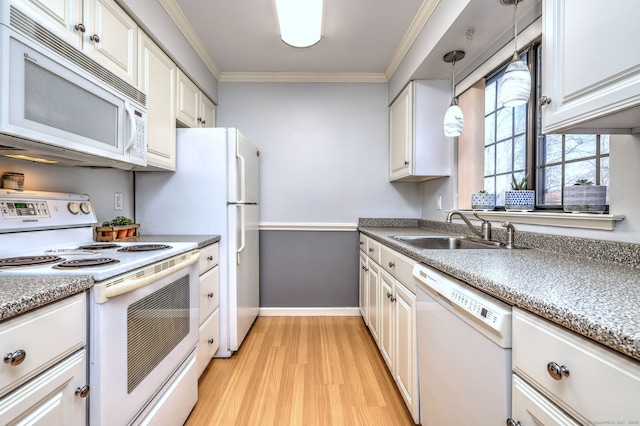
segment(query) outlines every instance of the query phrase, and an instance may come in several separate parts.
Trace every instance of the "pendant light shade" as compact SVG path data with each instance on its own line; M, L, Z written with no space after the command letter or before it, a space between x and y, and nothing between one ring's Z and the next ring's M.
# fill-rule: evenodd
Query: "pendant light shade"
M445 136L450 137L456 137L462 134L464 119L462 111L458 105L455 96L455 62L464 58L466 52L460 51L453 51L446 54L443 58L444 62L452 63L452 100L450 105L445 114L444 118L443 127Z
M319 42L321 38L321 34L323 7L323 0L276 0L276 5L282 41L291 46L300 48L309 47Z
M517 4L524 0L500 0L503 5L514 5L514 52L511 63L507 67L503 75L500 91L500 101L504 107L514 107L528 103L531 89L531 75L527 66L519 57L517 51Z

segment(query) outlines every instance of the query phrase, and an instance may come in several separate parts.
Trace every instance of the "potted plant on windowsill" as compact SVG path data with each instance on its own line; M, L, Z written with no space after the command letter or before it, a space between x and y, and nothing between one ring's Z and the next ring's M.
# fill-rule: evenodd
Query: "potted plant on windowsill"
M579 179L572 185L564 187L563 198L563 210L567 212L576 213L604 213L606 206L606 198L607 186L603 185L594 185L592 181L585 179Z
M510 212L517 211L524 212L529 211L533 211L535 207L535 190L527 190L527 183L528 173L519 181L516 180L515 176L512 176L511 191L505 191L505 210Z
M490 211L494 210L495 206L495 194L489 193L484 189L472 194L472 203L471 201L472 210L486 211Z

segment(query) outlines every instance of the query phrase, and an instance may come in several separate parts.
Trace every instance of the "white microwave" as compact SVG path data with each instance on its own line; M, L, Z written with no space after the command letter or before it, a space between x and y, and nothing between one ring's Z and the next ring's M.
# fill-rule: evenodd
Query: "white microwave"
M2 60L0 67L0 155L27 160L78 166L112 167L127 169L147 165L146 137L147 127L146 96L78 50L67 44L12 5L9 14L0 12L0 56Z

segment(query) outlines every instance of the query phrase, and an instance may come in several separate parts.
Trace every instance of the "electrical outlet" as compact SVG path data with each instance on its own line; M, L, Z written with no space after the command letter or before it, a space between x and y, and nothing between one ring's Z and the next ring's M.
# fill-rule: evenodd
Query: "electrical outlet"
M441 210L442 208L442 200L441 196L437 196L436 203L436 208L437 210Z
M122 193L117 192L115 193L114 194L114 210L122 210L123 205L122 207L123 202Z

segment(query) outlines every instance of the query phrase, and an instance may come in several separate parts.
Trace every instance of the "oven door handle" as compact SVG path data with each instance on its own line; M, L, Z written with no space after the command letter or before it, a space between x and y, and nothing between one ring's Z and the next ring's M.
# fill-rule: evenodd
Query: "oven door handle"
M146 286L165 277L170 275L199 261L199 251L195 251L189 258L166 269L157 273L137 279L127 279L114 285L106 287L104 295L107 299L131 292L135 290ZM96 300L99 303L104 303L105 299L103 302Z

